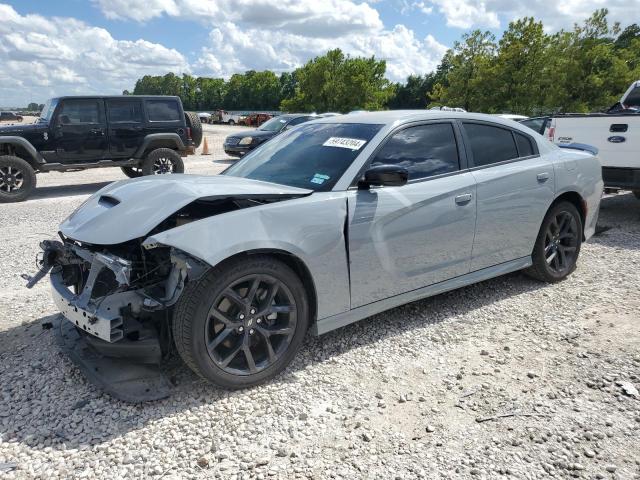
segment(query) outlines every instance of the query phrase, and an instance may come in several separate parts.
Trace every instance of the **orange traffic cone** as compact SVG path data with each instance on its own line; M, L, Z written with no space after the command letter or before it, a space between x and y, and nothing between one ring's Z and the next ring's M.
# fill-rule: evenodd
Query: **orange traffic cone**
M203 148L201 154L204 155L210 155L210 153L208 145L207 137L205 137L204 140Z

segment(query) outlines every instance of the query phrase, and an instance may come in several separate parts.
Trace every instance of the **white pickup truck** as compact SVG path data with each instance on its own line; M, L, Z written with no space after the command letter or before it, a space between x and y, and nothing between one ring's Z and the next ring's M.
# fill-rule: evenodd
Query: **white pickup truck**
M631 190L640 199L640 81L636 81L629 88L618 103L605 112L584 114L559 114L522 120L521 123L535 130L560 146L568 146L589 150L597 149L602 167L605 187L611 189Z

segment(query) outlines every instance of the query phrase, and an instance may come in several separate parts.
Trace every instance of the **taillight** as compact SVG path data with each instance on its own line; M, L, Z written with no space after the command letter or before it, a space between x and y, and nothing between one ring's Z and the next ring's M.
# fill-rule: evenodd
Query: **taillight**
M548 139L552 142L554 141L555 131L555 127L550 127L547 134L548 135Z
M186 130L187 136L188 139L192 139L191 128L189 127L188 126Z

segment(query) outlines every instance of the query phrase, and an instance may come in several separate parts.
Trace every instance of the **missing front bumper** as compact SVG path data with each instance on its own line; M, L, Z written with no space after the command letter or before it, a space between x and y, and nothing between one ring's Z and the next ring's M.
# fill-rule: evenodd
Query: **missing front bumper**
M104 355L100 350L100 340L92 341L92 337L83 334L71 323L59 317L54 323L55 334L62 351L66 354L81 371L90 382L96 385L115 398L126 402L137 403L158 400L168 397L171 391L170 383L162 371L159 365L132 361L131 357L119 358ZM148 351L153 353L153 347ZM141 350L137 349L138 355Z

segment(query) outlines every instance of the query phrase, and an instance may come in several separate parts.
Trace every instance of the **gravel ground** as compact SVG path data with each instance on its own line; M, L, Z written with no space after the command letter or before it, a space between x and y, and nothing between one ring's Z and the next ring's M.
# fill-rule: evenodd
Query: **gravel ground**
M0 259L0 478L234 478L382 478L584 478L625 479L640 478L640 293L640 202L628 194L604 198L599 226L610 227L584 246L576 273L558 285L545 285L514 274L404 306L319 338L309 337L293 365L272 383L249 390L228 393L203 383L175 358L167 367L175 390L168 400L134 406L114 400L92 387L59 351L51 332L41 326L56 316L45 281L29 292L17 275L33 271L38 240L55 234L57 224L99 186L123 177L116 168L74 173L41 175L37 195L22 204L2 205ZM216 174L229 163L220 149L223 136L239 128L206 126L213 155L187 158L187 173Z

